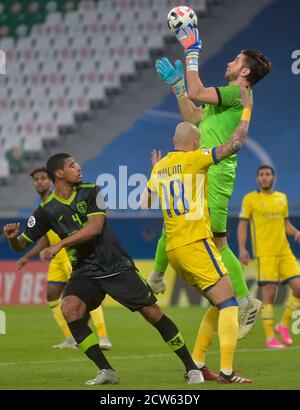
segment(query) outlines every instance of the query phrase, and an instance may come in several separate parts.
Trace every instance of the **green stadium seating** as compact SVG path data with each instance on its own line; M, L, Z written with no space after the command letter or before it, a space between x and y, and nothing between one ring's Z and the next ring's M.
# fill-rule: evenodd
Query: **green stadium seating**
M63 13L77 9L80 2L80 0L15 0L0 0L0 38L5 37L13 37L17 38L27 36L30 32L33 25L40 24L44 22L48 13L54 11L59 11Z

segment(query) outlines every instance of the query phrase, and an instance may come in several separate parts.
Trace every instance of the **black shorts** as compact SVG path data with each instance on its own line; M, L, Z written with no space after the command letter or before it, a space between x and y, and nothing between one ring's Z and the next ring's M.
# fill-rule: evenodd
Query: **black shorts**
M71 277L65 288L64 287L63 297L70 296L76 296L86 304L88 312L95 309L100 305L107 294L111 296L115 300L132 311L140 310L142 307L154 304L157 300L147 282L134 270L130 270L119 274L105 278L97 277L89 277L81 275L80 274L74 277Z

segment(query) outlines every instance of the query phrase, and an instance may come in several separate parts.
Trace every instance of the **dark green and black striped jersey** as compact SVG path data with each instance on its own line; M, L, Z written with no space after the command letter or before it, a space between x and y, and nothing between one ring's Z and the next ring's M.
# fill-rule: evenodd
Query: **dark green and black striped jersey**
M106 211L102 195L99 187L94 184L82 184L75 188L70 198L66 200L52 193L47 200L40 205L29 219L25 230L22 234L29 242L35 242L43 236L51 229L58 234L61 239L63 239L83 228L88 221L88 216L99 215L105 215ZM73 275L84 273L84 275L95 277L105 277L115 275L131 269L136 269L134 263L130 257L120 244L110 229L106 220L103 229L101 233L91 241L72 247L66 248L70 260L73 268Z

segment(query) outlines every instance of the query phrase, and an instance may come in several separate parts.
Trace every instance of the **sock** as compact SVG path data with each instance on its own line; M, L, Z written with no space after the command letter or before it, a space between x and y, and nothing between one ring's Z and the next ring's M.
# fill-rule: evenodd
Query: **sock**
M249 290L245 280L241 264L237 258L231 250L228 245L227 245L219 249L222 257L223 262L227 268L234 290L235 296L239 299L246 298L249 294Z
M240 310L246 308L253 299L253 298L250 294L246 297L244 297L238 300L239 304Z
M286 304L286 308L281 319L280 324L283 326L288 326L292 316L293 311L294 311L300 308L300 298L295 297L293 294L289 294L291 295L289 296Z
M228 375L232 374L233 368L233 360L237 342L238 330L238 306L229 306L219 311L218 332L220 344L220 354L221 358L220 363L220 369L224 374Z
M263 324L267 340L274 338L274 333L273 328L274 324L273 305L271 304L267 304L263 305L261 314L263 322Z
M86 323L84 319L79 319L75 321L67 323L68 324L73 336L77 343L87 356L91 360L94 362L99 369L112 369L111 365L108 362L99 346L97 337L95 335Z
M90 312L88 311L86 311L82 319L84 320L87 325L89 321L91 316L90 317Z
M169 262L167 255L166 248L166 240L167 238L165 230L162 230L162 235L158 242L155 256L155 260L154 271L164 273L166 270L168 266Z
M166 343L174 352L178 356L185 366L187 372L197 368L186 346L183 338L176 325L167 316L163 315L161 319L153 325L159 332Z
M203 366L205 362L205 358L208 348L212 342L214 335L217 331L219 315L219 310L215 306L211 306L206 312L201 322L194 347L192 356L193 360L199 363Z
M57 300L48 302L48 306L50 307L53 314L54 318L61 330L65 337L71 337L72 335L69 328L67 323L63 316L62 312L61 311L61 299L57 299Z
M91 317L93 321L96 331L97 334L99 338L107 337L107 332L105 323L104 318L103 311L101 306L98 307L98 308L90 312Z

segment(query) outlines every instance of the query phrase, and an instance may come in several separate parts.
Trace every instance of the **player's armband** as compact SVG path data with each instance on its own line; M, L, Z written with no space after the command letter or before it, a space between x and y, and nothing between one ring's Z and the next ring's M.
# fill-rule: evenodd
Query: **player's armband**
M252 109L248 108L244 108L242 114L241 120L248 122L250 122L252 111Z

